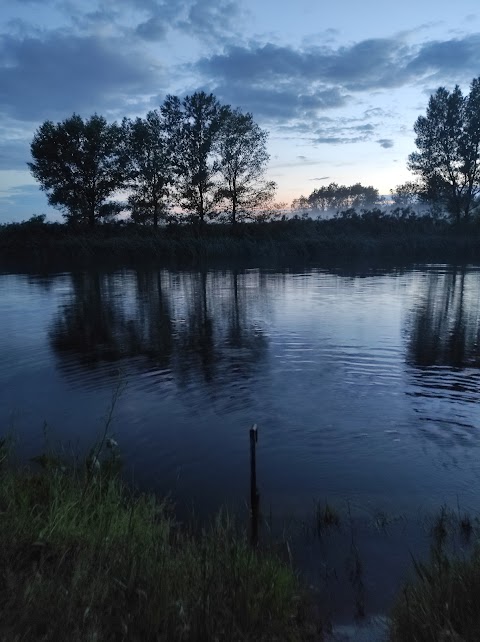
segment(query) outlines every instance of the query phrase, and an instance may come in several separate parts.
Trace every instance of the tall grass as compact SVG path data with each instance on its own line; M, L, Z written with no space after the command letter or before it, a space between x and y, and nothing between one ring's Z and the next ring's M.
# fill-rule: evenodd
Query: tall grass
M19 469L11 466L3 448L0 479L0 640L36 640L107 641L111 640L202 641L307 640L304 601L298 578L289 565L272 551L252 550L246 535L226 512L219 513L209 526L195 533L177 524L170 506L152 495L136 494L124 485L107 464L116 462L115 447L100 467L77 465L67 467L49 455L43 458L44 470Z
M443 507L432 528L432 545L429 559L423 563L413 558L413 575L400 593L392 612L391 629L391 642L478 642L480 638L480 611L478 607L480 600L480 548L479 539L469 544L473 529L472 519L465 515L456 515ZM452 538L461 538L461 547L452 548ZM479 535L477 527L476 538Z

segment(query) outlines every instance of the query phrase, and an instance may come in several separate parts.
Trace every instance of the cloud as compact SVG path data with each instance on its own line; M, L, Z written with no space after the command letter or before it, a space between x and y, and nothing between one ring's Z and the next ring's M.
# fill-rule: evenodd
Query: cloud
M382 147L386 149L391 148L394 146L394 142L392 139L388 139L382 138L383 139L378 139L376 142Z
M153 16L144 22L138 24L135 30L136 34L142 38L149 41L156 41L164 39L167 33L167 26L162 18L158 16Z
M409 50L401 39L369 39L348 47L335 48L326 46L298 49L287 46L279 46L271 43L246 47L232 46L223 53L199 60L196 66L199 71L217 78L228 78L232 81L271 82L293 77L300 77L309 82L331 83L350 89L381 87L395 84L402 59Z
M243 13L238 2L231 0L194 0L194 2L189 6L186 19L178 22L176 26L181 27L187 34L194 34L200 37L209 40L226 39L230 36L241 36L240 28L243 17Z
M327 88L311 89L303 86L294 77L279 86L244 85L239 83L226 83L209 88L221 101L236 106L253 113L254 117L263 121L288 121L295 118L314 118L318 111L345 106L348 100L348 96L344 95L336 88Z
M242 25L245 13L236 0L118 0L115 11L120 18L119 23L122 23L121 17L131 12L132 5L143 18L133 29L135 35L147 41L156 41L164 39L169 30L177 30L185 35L211 44L219 40L222 46L232 40L240 41L242 34ZM106 11L112 11L110 3Z
M409 62L406 67L407 75L418 76L427 74L440 81L453 78L459 81L466 79L470 80L473 76L477 76L479 72L480 48L480 34L476 33L460 38L443 41L433 41L424 44L417 53Z
M473 34L460 38L443 41L428 41L418 45L408 44L402 35L389 38L367 39L354 44L335 48L331 46L311 46L302 48L256 43L245 46L229 46L221 53L201 58L194 66L197 71L219 81L227 79L233 83L271 85L291 81L292 77L302 81L305 88L319 85L336 88L339 93L369 91L375 89L387 89L422 80L426 74L449 77L453 71L461 78L470 78L478 73L478 61L480 57L480 34Z
M76 36L56 31L48 33L44 38L28 37L22 38L5 35L0 36L0 111L19 120L36 121L63 117L73 112L82 113L118 107L121 101L137 93L144 94L158 87L160 69L151 67L132 50L117 42L94 36Z
M324 181L329 179L331 177L327 176L323 176L325 177L317 177L309 179L307 180L314 181Z

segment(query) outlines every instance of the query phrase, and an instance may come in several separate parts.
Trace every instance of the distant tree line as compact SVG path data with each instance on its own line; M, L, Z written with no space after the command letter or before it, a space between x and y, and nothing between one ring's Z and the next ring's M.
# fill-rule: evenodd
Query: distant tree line
M293 209L328 211L338 211L344 209L372 207L381 203L381 198L377 189L371 186L364 186L359 183L349 186L342 185L332 182L327 186L323 186L314 190L308 197L302 196L298 199L294 200L292 204Z
M120 123L108 123L103 116L96 114L85 120L76 114L58 123L45 121L35 133L31 146L32 161L28 166L53 207L59 208L68 222L86 224L92 227L97 223L110 220L122 212L127 212L135 223L156 225L181 211L186 219L199 223L227 216L232 224L270 202L275 192L276 183L263 179L269 157L266 149L267 133L254 122L252 115L220 103L212 94L198 92L183 99L169 95L159 109L150 111L145 118L125 119ZM118 195L123 192L127 199L119 202Z
M480 77L472 80L469 94L464 96L458 85L451 92L441 86L430 98L425 116L420 116L414 124L416 151L409 155L408 167L417 177L417 181L410 181L397 187L392 193L394 202L399 206L426 205L435 213L448 213L454 222L467 221L480 210Z

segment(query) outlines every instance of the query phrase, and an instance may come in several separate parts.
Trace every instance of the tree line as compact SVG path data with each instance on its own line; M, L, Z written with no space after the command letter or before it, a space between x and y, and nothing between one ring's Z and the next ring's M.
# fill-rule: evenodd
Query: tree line
M271 203L277 184L264 178L269 157L266 147L268 133L255 123L251 114L221 103L211 94L197 92L182 99L168 95L160 109L150 111L145 117L110 124L98 113L85 120L76 114L57 124L47 120L35 133L31 146L33 162L29 163L31 172L47 195L50 204L61 209L67 221L83 223L93 226L99 221L108 221L121 212L128 212L132 221L142 224L172 220L180 210L185 220L202 223L208 220L229 220L234 223ZM408 167L417 178L396 187L391 193L394 204L401 207L426 206L431 213L442 215L446 212L454 222L467 221L480 209L480 77L472 80L469 94L465 95L457 85L452 92L441 86L430 98L425 116L420 116L414 124L416 151L409 155ZM293 201L292 209L335 211L376 207L385 204L377 189L357 183L348 187L333 182ZM127 194L126 201L120 202L113 197L123 192Z
M266 149L267 133L254 122L252 114L221 104L213 94L197 92L182 99L169 94L160 108L148 112L145 118L123 119L121 123L108 123L103 116L96 114L84 120L77 113L57 124L47 120L36 130L31 146L32 161L28 165L51 205L60 209L67 222L87 224L92 228L96 223L110 220L122 212L127 212L135 223L156 225L169 219L177 208L183 211L187 219L201 224L208 220L228 217L232 224L271 201L277 184L264 178L269 156ZM118 194L123 192L127 195L124 201L118 201Z
M480 77L472 80L469 94L464 96L458 85L451 92L442 86L430 97L425 116L419 116L414 126L416 151L410 154L408 160L408 169L416 176L416 180L408 181L391 191L392 203L401 208L426 207L431 214L438 215L448 214L454 222L467 221L480 210ZM308 197L302 196L292 202L292 209L335 211L373 207L385 205L385 201L372 186L364 187L359 183L350 186L340 185L334 182L314 190Z
M332 182L327 186L323 186L314 190L308 197L303 196L293 201L292 208L297 209L302 209L319 210L323 212L327 211L344 209L373 207L380 204L382 200L377 189L371 186L364 186L359 183L349 186L342 185Z

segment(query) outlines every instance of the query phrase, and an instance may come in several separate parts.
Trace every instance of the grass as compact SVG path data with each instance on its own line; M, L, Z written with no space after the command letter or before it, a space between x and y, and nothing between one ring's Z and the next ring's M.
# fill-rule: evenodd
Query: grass
M434 522L431 533L432 541L430 556L426 563L413 559L414 575L406 584L398 597L392 612L390 642L478 642L480 638L480 613L478 606L480 599L480 549L478 527L475 532L476 540L468 547L453 548L450 541L460 534L466 545L475 529L473 520L466 514L461 515L447 511L444 506Z
M150 495L132 493L115 473L119 453L115 442L105 440L105 447L86 463L66 463L49 452L39 459L43 470L14 467L7 455L7 442L2 442L0 450L0 639L12 641L37 640L105 641L114 640L186 642L191 641L291 641L311 639L316 627L308 623L306 603L298 577L287 562L274 550L253 550L244 531L223 511L208 526L196 532L178 524L168 503Z
M474 259L480 255L480 226L477 220L459 227L427 216L419 217L400 211L394 216L377 209L360 214L350 210L332 220L281 220L239 223L235 227L218 223L205 226L201 229L193 225L172 224L156 229L146 226L106 224L91 230L55 223L44 223L36 217L27 222L0 226L0 251L3 262L14 261L58 262L64 265L112 260L128 263L139 259L194 264L207 260L265 260L274 261L345 260L378 257L419 260Z
M327 501L323 505L319 500L315 507L315 531L317 536L321 537L324 532L334 527L338 529L340 525L340 516L336 509L331 506Z

